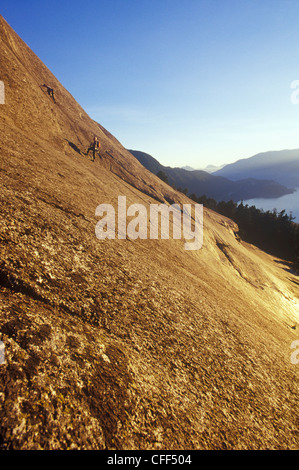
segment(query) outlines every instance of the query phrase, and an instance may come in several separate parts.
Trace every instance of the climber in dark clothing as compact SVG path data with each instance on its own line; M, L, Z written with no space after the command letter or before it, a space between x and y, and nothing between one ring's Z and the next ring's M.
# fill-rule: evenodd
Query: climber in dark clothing
M54 92L53 88L52 88L45 84L43 84L42 87L45 87L48 94L53 100L55 103Z
M92 161L96 160L95 159L96 153L100 152L99 151L100 144L97 137L95 136L93 141L90 145L86 153L87 156L91 150L92 152Z

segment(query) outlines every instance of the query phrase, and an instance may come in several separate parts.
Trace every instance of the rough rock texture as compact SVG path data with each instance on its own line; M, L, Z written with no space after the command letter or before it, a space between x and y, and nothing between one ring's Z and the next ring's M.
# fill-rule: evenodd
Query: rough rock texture
M296 404L298 388L298 366L291 363L291 342L298 339L299 281L282 260L274 259L252 246L238 240L236 224L209 210L204 210L204 245L200 251L186 251L182 240L98 240L95 235L95 208L102 203L112 203L116 208L118 195L126 195L128 203L185 202L192 202L150 173L109 133L91 119L34 54L0 16L0 78L5 84L6 104L0 106L1 206L0 243L0 339L5 344L5 364L0 365L0 449L298 449L298 408ZM83 154L95 133L101 140L101 156L93 162ZM44 82L55 88L56 105L40 87Z

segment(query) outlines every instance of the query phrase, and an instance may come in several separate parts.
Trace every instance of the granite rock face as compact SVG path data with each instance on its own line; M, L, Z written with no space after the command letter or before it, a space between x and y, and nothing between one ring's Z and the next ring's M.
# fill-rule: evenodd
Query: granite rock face
M294 449L298 447L297 366L291 362L291 343L298 338L299 280L282 262L237 239L238 228L232 221L204 209L204 245L199 251L185 251L183 240L97 239L95 210L99 204L108 203L116 207L119 195L126 196L128 204L138 203L148 208L155 203L192 203L185 196L177 192L149 172L102 126L94 122L4 20L0 17L0 78L5 84L5 104L0 106L1 211L0 238L0 338L5 348L5 363L0 365L0 448L17 450L96 449ZM95 134L101 140L100 154L93 163L84 153ZM54 87L56 103L40 88L44 82Z

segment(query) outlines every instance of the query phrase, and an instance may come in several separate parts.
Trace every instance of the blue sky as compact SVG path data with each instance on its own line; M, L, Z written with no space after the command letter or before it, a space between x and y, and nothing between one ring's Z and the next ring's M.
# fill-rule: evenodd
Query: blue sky
M291 83L299 78L298 52L299 36L299 0L57 0L41 2L34 0L1 0L0 12L12 27L50 69L93 119L97 120L117 138L125 147L149 153L165 165L174 166L189 165L196 168L203 168L209 164L219 165L246 158L263 151L298 147L299 106L291 103Z

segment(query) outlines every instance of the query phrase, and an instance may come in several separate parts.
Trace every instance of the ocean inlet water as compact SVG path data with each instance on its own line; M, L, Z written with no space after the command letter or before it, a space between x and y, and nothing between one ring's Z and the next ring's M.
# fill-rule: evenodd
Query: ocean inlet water
M264 199L266 198L260 198L245 200L243 202L244 205L253 206L253 205L259 209L263 209L265 211L276 209L279 213L284 209L288 215L292 215L295 219L294 222L299 223L299 188L297 188L295 192L291 194L288 194L278 198Z

